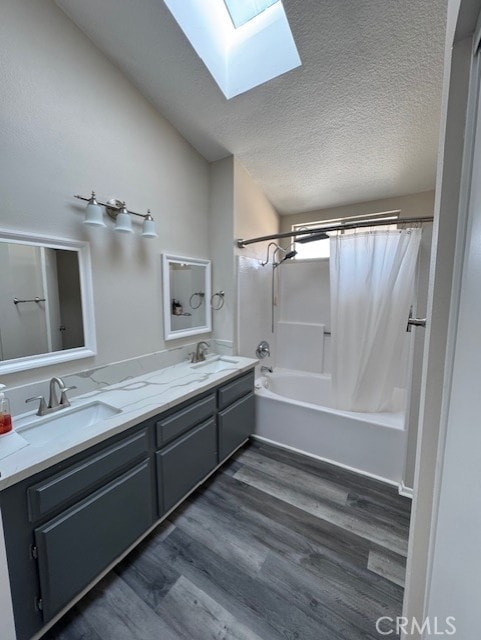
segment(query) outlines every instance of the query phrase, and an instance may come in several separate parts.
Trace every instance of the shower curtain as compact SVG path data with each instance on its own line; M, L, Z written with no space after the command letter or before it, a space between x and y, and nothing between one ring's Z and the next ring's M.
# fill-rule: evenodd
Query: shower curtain
M421 229L404 229L400 230L384 230L341 235L331 237L330 275L331 293L332 373L332 391L335 408L363 412L390 411L394 387L399 384L400 366L409 310L413 297L416 265L421 236Z

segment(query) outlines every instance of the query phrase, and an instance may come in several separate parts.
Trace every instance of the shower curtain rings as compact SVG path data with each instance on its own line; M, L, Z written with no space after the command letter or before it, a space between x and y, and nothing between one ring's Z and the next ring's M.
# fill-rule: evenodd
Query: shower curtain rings
M225 292L223 291L219 291L212 294L210 301L211 307L214 310L219 310L224 306L225 300ZM216 297L219 298L217 305L216 307L214 304L214 300Z
M202 304L203 299L206 293L202 292L195 292L190 296L189 301L189 306L194 310L199 308ZM192 301L196 298L195 297L199 297L199 302L195 307Z

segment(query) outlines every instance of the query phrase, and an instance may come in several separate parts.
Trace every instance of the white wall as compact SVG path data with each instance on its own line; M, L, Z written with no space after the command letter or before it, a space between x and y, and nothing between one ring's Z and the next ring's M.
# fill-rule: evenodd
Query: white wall
M65 373L164 349L161 308L160 252L164 251L208 259L209 166L50 0L3 0L0 25L0 63L2 152L0 156L0 226L68 238L89 239L91 248L98 355L92 359L2 377L2 381L12 385ZM94 188L100 198L116 197L125 200L131 209L142 212L150 207L157 223L160 239L142 240L138 232L131 236L114 233L109 221L106 229L89 229L81 224L83 208L72 196L77 193L88 195ZM134 221L137 232L141 225Z
M481 1L451 2L452 13L451 32L456 21L457 8L461 7L455 34L450 77L446 82L447 113L443 155L440 164L441 182L438 255L433 290L433 308L443 312L439 326L447 331L447 335L431 335L428 354L428 364L436 365L440 356L445 356L441 370L427 371L424 420L419 458L418 482L425 502L430 497L432 506L426 515L421 509L425 505L418 499L411 539L412 575L407 602L409 614L416 608L411 599L424 587L423 613L443 619L447 616L455 616L457 632L454 637L465 638L478 636L480 591L479 532L481 517L479 452L481 447L479 424L479 403L481 342L479 333L480 299L479 293L481 143L480 138L481 114L479 102L467 112L468 75L473 49L472 33L481 9ZM449 325L444 328L449 316L442 304L451 287L440 279L446 267L446 252L451 258L456 238ZM432 424L433 410L430 405L436 393L440 398L438 429ZM427 560L427 575L420 574L416 560L423 549ZM473 123L475 110L477 114L476 148L472 157ZM444 336L446 346L434 352L435 340L440 342ZM470 172L471 156L474 160L470 194Z
M481 442L481 431L479 423L479 395L481 387L481 334L479 327L481 312L481 298L479 290L481 278L481 263L479 258L481 251L481 104L478 102L476 145L470 201L470 215L465 246L461 248L464 258L459 304L453 303L450 324L452 330L456 332L452 379L449 400L444 403L448 409L445 444L439 490L439 509L435 522L434 552L428 606L429 615L444 620L448 615L456 618L457 636L464 638L480 634L475 632L479 624L479 605L481 594L479 542L481 526L481 466L480 462Z
M238 354L254 358L257 345L263 339L268 341L271 347L272 358L264 360L262 363L271 367L275 359L275 340L271 328L271 264L258 268L259 261L266 259L267 242L250 245L244 249L233 248L239 259L237 266L242 266L238 271L238 311L236 315L236 329ZM234 237L247 239L277 233L279 229L279 217L259 186L254 181L240 162L235 159L234 164Z
M469 0L463 4L479 5L467 21L465 30L453 42L460 5L460 0L449 0L445 60L445 71L443 95L443 111L438 164L432 260L428 306L428 325L426 336L421 400L420 427L417 450L414 499L412 512L404 606L404 615L422 619L426 612L426 596L429 589L429 569L432 555L433 517L436 513L437 503L435 488L436 478L441 473L439 453L442 449L444 437L442 419L443 394L450 375L449 356L447 359L448 329L460 195L464 186L461 175L465 132L467 99L472 42L472 33L480 3ZM465 500L466 509L470 509L470 500ZM413 634L411 638L419 638L420 634Z

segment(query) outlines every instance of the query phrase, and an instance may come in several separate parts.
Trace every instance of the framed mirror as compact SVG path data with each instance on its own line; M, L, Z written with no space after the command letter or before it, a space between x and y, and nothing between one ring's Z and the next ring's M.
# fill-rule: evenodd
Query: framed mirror
M96 355L96 347L89 248L86 242L57 239L0 229L0 375Z
M169 340L210 332L212 327L210 302L211 294L211 261L163 254L162 259L164 320L164 339Z

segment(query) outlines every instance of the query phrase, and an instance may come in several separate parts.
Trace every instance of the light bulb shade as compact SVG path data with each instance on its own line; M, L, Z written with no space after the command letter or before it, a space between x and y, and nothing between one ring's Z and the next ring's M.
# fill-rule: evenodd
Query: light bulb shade
M92 203L90 202L87 206L85 210L85 217L83 223L90 226L106 226L103 220L103 208L96 203Z
M151 217L148 217L144 219L142 232L142 236L147 238L151 238L158 237L158 234L156 233L155 222Z
M120 232L127 233L132 233L132 226L131 217L125 209L122 209L117 215L116 219L115 230Z

